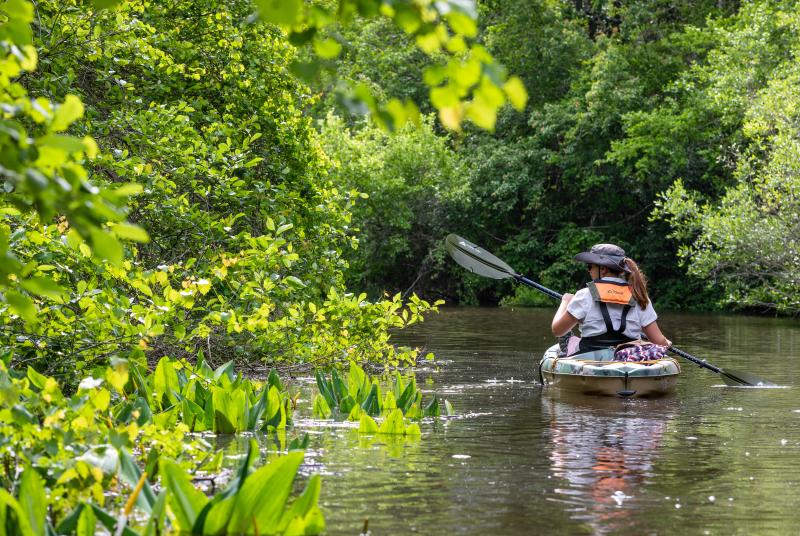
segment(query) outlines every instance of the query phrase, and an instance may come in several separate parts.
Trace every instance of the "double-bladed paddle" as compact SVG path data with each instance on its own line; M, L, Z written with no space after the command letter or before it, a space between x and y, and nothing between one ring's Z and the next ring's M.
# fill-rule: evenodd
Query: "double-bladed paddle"
M512 278L519 282L532 287L556 299L561 299L562 295L517 273L505 262L478 246L454 234L449 234L446 239L446 249L451 256L459 265L476 274L495 279L501 279ZM730 370L724 370L688 353L674 347L670 347L669 351L706 369L719 374L727 385L734 386L770 386L774 384L748 373Z

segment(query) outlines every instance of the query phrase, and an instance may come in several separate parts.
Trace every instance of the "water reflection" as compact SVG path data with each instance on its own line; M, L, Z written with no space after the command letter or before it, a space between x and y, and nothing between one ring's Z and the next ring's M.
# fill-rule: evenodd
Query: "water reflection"
M581 396L576 394L545 390L541 399L543 413L549 420L550 451L549 456L551 474L564 482L554 490L571 513L571 518L586 523L595 534L617 533L630 526L638 510L632 506L653 475L654 462L658 458L672 413L663 409L663 401L635 400Z

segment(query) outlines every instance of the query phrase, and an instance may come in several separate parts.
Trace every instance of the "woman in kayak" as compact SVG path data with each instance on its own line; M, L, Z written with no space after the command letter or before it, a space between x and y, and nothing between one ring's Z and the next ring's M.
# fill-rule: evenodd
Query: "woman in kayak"
M612 244L596 244L587 252L580 252L574 259L587 264L592 281L574 294L564 294L559 308L552 322L552 331L555 336L562 337L570 333L574 325L579 325L581 336L576 352L572 340L568 354L580 353L614 347L620 344L645 338L653 344L668 347L672 344L662 333L656 322L657 316L648 297L646 279L634 261L626 256L624 249Z

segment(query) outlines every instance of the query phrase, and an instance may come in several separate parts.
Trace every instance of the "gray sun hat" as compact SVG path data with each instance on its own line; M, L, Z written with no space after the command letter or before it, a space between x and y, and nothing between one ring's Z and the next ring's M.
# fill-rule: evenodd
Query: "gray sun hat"
M575 256L575 260L588 264L594 264L604 266L616 271L631 273L625 262L626 255L624 250L618 246L611 244L596 244L591 247L590 251L580 253Z

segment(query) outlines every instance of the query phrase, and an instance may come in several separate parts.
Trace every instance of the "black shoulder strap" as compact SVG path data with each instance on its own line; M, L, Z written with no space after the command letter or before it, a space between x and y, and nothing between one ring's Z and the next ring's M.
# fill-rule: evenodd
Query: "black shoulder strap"
M624 306L622 312L619 329L614 329L609 313L608 308L606 303L601 301L598 302L606 327L607 333L623 335L626 328L627 317L631 307L629 304Z

